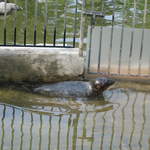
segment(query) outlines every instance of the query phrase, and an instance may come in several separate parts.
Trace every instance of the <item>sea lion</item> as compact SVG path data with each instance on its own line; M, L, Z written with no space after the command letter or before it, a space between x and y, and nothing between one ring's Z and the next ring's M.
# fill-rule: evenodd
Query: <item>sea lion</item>
M34 89L33 91L40 94L52 97L93 97L97 96L102 95L103 91L107 89L108 87L114 83L114 80L103 77L101 78L97 78L88 82L86 81L68 81L56 83L51 84L43 85Z

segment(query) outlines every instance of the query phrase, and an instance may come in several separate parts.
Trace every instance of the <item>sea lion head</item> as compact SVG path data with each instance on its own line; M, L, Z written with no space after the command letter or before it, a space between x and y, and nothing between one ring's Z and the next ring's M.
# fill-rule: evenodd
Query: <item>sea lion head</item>
M102 94L102 92L108 88L110 86L115 83L115 81L111 79L104 77L99 77L97 78L92 81L93 87L94 94L95 92L97 96L98 95Z

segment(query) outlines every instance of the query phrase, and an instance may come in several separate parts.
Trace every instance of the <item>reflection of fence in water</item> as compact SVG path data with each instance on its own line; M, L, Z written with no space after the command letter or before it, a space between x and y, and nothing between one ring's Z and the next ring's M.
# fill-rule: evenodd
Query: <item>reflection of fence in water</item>
M150 120L148 120L150 112L149 111L149 103L148 99L149 95L141 93L127 93L125 99L114 109L110 111L102 112L95 112L91 113L89 112L56 116L52 115L50 116L46 115L38 114L31 112L23 111L19 109L2 104L0 106L0 120L1 118L0 127L0 149L3 150L11 147L11 149L51 149L67 149L65 150L74 149L85 149L85 148L93 150L98 149L120 149L120 150L125 148L130 149L141 149L148 150L149 147L148 142L149 135L148 131Z

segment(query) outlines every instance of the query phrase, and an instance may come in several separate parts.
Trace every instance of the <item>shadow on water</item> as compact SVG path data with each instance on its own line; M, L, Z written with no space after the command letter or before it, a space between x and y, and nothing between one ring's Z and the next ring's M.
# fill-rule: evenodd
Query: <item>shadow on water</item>
M77 98L79 99L51 98L43 97L19 91L3 89L0 90L0 150L15 150L19 149L20 150L27 149L31 150L36 149L43 150L71 150L83 149L98 150L136 150L149 150L150 128L149 129L150 119L150 96L149 92L144 92L128 89L130 88L117 88L104 92L104 98L96 99L85 99Z

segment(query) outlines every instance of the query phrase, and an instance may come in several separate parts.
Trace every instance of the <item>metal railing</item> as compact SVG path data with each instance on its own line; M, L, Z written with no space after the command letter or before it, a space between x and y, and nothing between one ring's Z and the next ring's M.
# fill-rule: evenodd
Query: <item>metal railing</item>
M18 8L12 8L13 6L7 0L3 0L3 2L0 2L1 7L0 8L0 46L34 46L51 47L76 47L76 39L78 35L78 25L77 20L78 22L77 0L72 1L66 0L25 0L21 1L15 0L13 4L16 4ZM10 7L13 10L9 10Z

